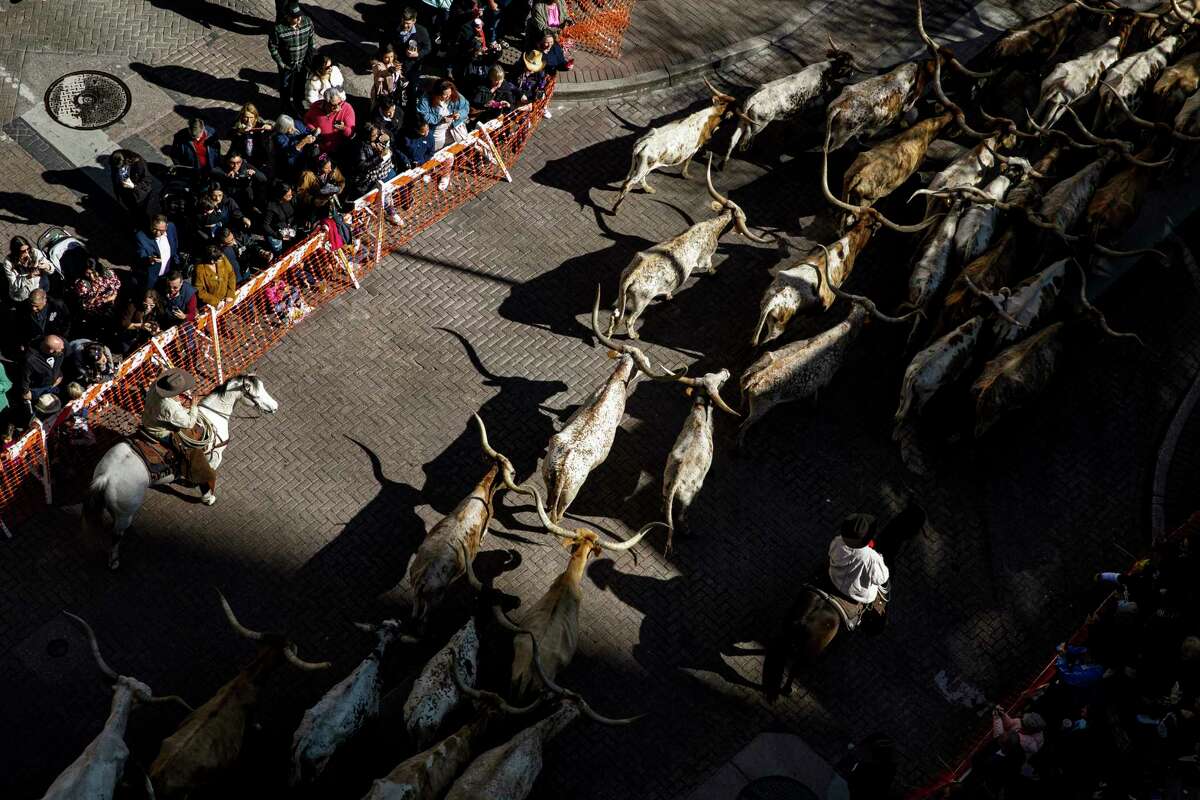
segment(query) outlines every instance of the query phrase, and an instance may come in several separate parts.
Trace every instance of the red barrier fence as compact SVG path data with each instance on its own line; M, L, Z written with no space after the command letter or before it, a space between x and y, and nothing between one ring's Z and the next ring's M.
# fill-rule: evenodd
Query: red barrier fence
M574 23L564 30L564 42L604 57L619 58L624 33L630 23L630 16L635 0L567 0L567 5Z
M963 780L970 771L972 761L981 750L994 741L989 720L987 731L971 740L972 744L955 768L939 776L928 786L908 794L906 800L924 800L932 797L951 784ZM1006 713L1012 716L1020 716L1021 710L1038 691L1050 683L1056 676L1057 654L1018 695L1013 701L1005 706ZM1200 535L1200 512L1196 512L1181 526L1154 544L1173 541ZM1086 622L1065 641L1069 645L1085 644L1090 624ZM1100 616L1109 610L1118 599L1116 591L1109 594L1089 619Z
M508 172L540 123L554 88L552 81L545 98L508 113L472 132L466 141L447 146L426 164L400 175L354 202L352 227L357 244L335 251L321 227L287 252L274 265L242 285L233 300L202 311L195 321L166 330L122 362L113 380L89 387L81 398L68 404L54 420L36 426L0 453L0 531L11 537L12 529L52 503L56 492L60 503L78 501L96 461L113 442L137 429L147 389L163 368L176 365L196 376L198 396L245 370L309 314L348 289L352 288L384 258L449 213L502 180L512 180Z

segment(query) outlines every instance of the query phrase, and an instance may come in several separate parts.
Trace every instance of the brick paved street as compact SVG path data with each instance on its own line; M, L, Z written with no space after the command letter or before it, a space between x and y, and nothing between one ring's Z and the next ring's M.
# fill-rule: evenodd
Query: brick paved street
M943 696L938 678L967 682L995 701L1018 691L1091 608L1090 574L1145 548L1146 489L1161 433L1197 368L1198 293L1185 269L1145 269L1120 283L1104 306L1114 328L1139 331L1150 351L1104 342L1078 353L1042 401L978 442L934 453L932 474L918 478L904 468L889 437L905 334L873 324L818 404L775 411L751 432L746 453L734 454L735 421L719 416L714 467L690 514L695 531L664 558L660 531L630 553L597 559L585 579L579 654L561 678L604 714L648 714L628 729L578 722L547 747L545 769L533 798L681 798L762 730L793 731L831 762L866 733L884 730L902 744L901 787L919 786L960 755L982 718ZM290 335L257 366L282 408L274 418L236 420L218 505L207 509L169 492L152 493L116 575L105 568L101 543L79 534L77 508L54 510L0 545L1 797L36 797L99 729L111 700L77 632L58 612L66 608L89 619L113 668L198 705L250 658L253 649L226 627L212 587L220 587L247 626L290 631L305 658L335 662L328 674L304 675L285 667L263 692L261 730L251 730L242 769L209 797L256 790L283 797L289 739L303 711L371 649L371 640L348 623L382 618L400 608L390 592L424 532L468 491L485 468L468 421L477 409L522 478L533 477L549 436L610 372L612 363L586 332L596 284L610 305L619 273L635 252L711 214L699 169L686 181L673 170L651 176L658 194L631 196L617 217L606 216L640 127L705 103L704 86L696 82L609 105L555 109L505 183L450 216ZM723 655L736 642L751 640L791 602L797 583L819 562L838 519L854 510L890 515L911 495L930 511L930 528L896 563L891 623L882 637L844 637L789 697L768 708L755 690L760 658ZM130 73L163 92L162 110L109 135L153 149L166 142L189 107L228 108L255 85L272 85L260 39L248 48L235 15L214 32L154 1L143 11L165 26L125 52ZM716 270L647 312L642 335L653 356L670 366L692 364L691 374L727 366L736 374L755 356L748 344L770 267L789 255L729 234L718 251ZM676 386L638 383L610 457L589 479L571 514L613 537L659 517L662 466L690 402ZM811 130L765 134L756 149L714 176L758 228L821 236L824 220ZM428 644L394 649L386 711L307 797L354 798L408 753L398 712L414 672L465 617L461 603L438 616ZM80 181L50 181L52 151L35 159L19 141L0 142L0 200L1 235L60 223L100 229L102 198ZM511 547L521 560L495 584L531 605L567 563L564 549L541 534L525 500L503 495L480 568ZM848 43L883 50L877 32L846 1L830 18L721 76L738 89L782 74L819 51L830 28ZM881 234L856 269L852 284L893 309L903 293L907 269L890 257L905 240ZM135 763L147 766L181 713L157 705L134 711L129 738ZM792 333L798 336L828 327L847 312L841 305ZM327 4L332 22L348 28L357 18L349 3ZM268 3L206 3L261 17ZM935 19L955 19L962 9L950 4ZM6 53L33 45L0 38ZM140 768L130 765L131 797L138 789ZM1173 485L1191 486L1187 461ZM132 5L109 0L96 15Z

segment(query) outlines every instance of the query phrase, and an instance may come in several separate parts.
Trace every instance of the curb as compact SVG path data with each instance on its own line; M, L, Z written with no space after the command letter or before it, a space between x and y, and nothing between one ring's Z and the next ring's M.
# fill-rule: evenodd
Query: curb
M817 9L809 8L796 13L770 31L745 39L723 48L667 67L646 71L622 78L558 85L555 91L555 100L571 101L596 99L676 85L684 80L701 72L723 68L743 59L749 54L768 48L793 33L832 2L820 3Z

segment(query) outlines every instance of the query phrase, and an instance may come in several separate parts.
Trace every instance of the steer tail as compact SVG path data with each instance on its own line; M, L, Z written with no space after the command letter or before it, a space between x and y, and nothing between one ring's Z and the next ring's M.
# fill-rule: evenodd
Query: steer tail
M82 505L81 526L84 533L91 534L97 531L104 531L105 491L107 487L107 480L104 476L93 480L88 489Z

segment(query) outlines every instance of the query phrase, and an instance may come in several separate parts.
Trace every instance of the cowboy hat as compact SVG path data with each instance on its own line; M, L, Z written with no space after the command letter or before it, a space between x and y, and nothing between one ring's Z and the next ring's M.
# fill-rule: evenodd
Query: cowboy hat
M153 385L154 392L162 397L173 397L191 389L195 386L195 379L191 374L184 370L177 368L168 368L162 372Z
M845 544L850 547L864 547L876 533L876 519L873 515L860 513L846 515L841 524L840 534Z
M537 50L532 50L524 54L523 58L523 62L526 69L531 72L540 72L543 68L543 59L542 52Z
M51 393L45 393L38 398L34 405L34 411L40 419L50 419L56 416L62 410L62 404L59 398L55 395Z

